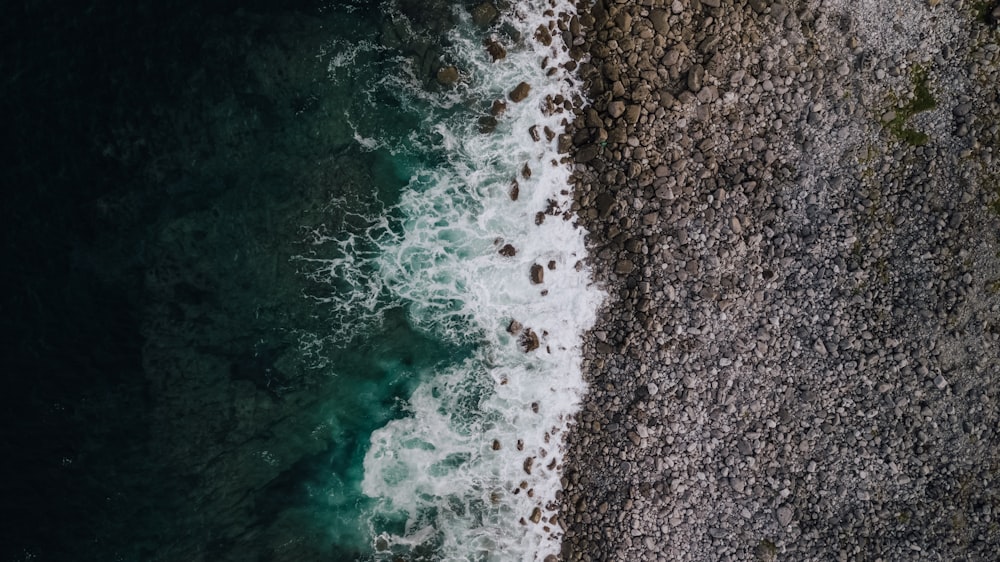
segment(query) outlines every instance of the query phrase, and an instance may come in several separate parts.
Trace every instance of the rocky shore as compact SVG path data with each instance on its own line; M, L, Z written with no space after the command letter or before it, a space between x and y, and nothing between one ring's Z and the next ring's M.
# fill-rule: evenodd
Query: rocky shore
M1000 123L1000 9L995 1L929 0L600 0L582 4L565 31L592 104L577 110L572 128L577 215L590 232L594 267L610 296L598 324L585 340L585 374L591 387L569 439L561 517L565 560L988 560L1000 552Z

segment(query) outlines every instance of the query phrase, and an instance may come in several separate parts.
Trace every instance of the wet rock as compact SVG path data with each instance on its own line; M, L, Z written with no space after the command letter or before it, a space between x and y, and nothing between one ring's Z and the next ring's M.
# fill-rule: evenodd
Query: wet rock
M530 279L532 284L542 284L544 281L544 267L538 264L533 264L530 269Z
M540 341L538 336L534 331L529 328L524 330L521 334L519 341L521 347L524 352L532 352L540 347Z
M525 82L520 82L514 89L509 92L508 96L511 101L516 103L524 100L528 95L531 89L530 85Z
M459 73L457 67L448 65L450 66L444 66L439 69L436 74L436 81L443 86L451 86L458 82L459 78Z
M505 112L507 108L507 104L501 100L494 100L491 105L490 112L492 116L497 117L501 115Z
M552 42L552 38L551 34L548 29L545 25L539 25L534 34L535 39L540 43L546 46L550 46Z
M510 244L506 244L499 250L499 254L505 257L512 257L516 255L516 249Z
M473 21L477 26L486 27L490 25L500 15L498 10L491 2L484 2L472 8L471 13Z
M532 512L529 518L531 522L535 523L539 523L542 513L539 507L535 507Z
M497 41L490 41L487 45L487 52L491 57L494 62L505 59L507 54L505 47L501 43Z

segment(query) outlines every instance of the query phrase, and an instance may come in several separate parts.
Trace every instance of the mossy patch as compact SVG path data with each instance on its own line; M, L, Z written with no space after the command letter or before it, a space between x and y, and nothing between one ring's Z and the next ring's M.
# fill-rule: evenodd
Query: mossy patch
M938 103L930 91L928 71L925 67L915 66L911 73L911 80L914 87L912 98L905 106L894 109L895 115L893 119L886 123L886 127L898 138L902 141L913 146L922 146L927 144L929 137L926 133L921 132L906 126L907 121L918 113L936 108Z
M996 0L975 0L971 6L976 20L987 25L991 23L991 13L993 8L997 5Z

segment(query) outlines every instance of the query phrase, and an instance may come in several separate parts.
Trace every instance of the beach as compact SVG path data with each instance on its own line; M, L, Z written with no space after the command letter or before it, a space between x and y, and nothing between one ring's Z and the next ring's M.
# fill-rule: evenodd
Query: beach
M610 295L585 343L584 375L590 388L570 434L562 495L563 560L989 560L1000 550L1000 450L998 444L1000 356L1000 183L1000 95L998 11L990 2L694 0L666 2L602 1L583 6L567 28L590 103L577 109L572 127L576 212L588 231L594 270Z

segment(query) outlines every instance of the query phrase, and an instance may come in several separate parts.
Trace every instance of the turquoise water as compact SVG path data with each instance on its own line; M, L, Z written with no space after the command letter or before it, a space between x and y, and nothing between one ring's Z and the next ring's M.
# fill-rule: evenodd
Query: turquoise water
M553 64L568 59L559 40L547 46L535 40L537 26L548 26L547 3L521 2L489 22L473 22L467 7L436 5L433 22L413 6L384 4L383 20L356 20L354 8L341 8L344 20L324 50L331 82L342 89L342 114L356 148L370 160L370 185L349 184L330 198L316 223L305 231L308 249L294 259L312 285L309 295L327 326L300 333L300 348L316 367L344 380L348 401L333 404L337 462L329 482L313 492L327 498L334 540L344 552L356 550L376 559L539 560L558 550L560 531L554 519L561 457L560 440L583 388L579 372L578 337L592 321L601 294L588 283L582 232L569 220L568 165L555 150L555 137L537 132L563 130L564 108L543 109L576 94L576 79ZM505 100L508 106L490 133L480 128L495 100ZM494 62L484 46L488 38L506 44L507 58ZM459 78L454 85L435 80L440 65L457 67ZM506 94L522 80L532 86L528 98L518 104ZM531 279L529 272L535 263L545 266L543 282ZM509 242L518 250L514 256L502 256L499 249ZM513 180L518 181L518 197L510 197Z

